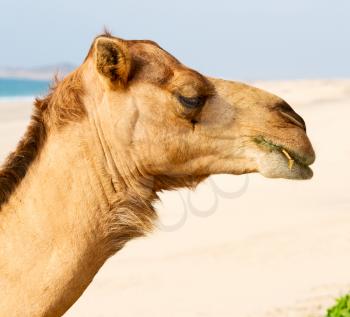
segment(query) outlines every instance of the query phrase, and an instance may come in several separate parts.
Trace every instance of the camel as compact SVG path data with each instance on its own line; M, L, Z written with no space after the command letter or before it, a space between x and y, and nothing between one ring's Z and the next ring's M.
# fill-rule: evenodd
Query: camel
M310 166L315 160L315 154L306 132L304 120L283 100L272 94L242 83L207 77L187 67L154 42L146 40L125 40L105 33L95 38L83 63L74 71L53 86L47 96L35 101L32 117L26 132L13 153L8 156L0 171L0 316L62 316L82 294L106 260L122 248L129 240L146 235L155 228L157 216L153 206L160 191L177 189L183 187L193 188L210 175L223 173L236 175L257 172L268 178L307 179L312 177Z

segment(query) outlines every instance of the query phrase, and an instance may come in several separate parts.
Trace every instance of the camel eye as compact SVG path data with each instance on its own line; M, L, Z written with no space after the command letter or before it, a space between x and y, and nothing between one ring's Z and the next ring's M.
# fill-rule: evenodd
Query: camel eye
M205 103L207 98L204 96L194 97L190 98L180 95L179 94L178 99L183 106L194 109L202 107Z

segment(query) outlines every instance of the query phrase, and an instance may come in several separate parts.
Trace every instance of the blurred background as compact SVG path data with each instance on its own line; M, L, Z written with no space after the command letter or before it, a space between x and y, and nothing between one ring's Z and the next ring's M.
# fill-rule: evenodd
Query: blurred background
M210 1L188 0L166 1L158 0L138 1L134 0L122 1L102 0L98 1L68 0L37 1L23 0L19 1L1 0L0 23L1 53L0 66L2 71L14 68L34 69L35 71L48 74L51 68L61 68L66 71L82 62L94 37L102 31L105 25L114 35L128 39L151 39L155 41L186 64L208 75L245 80L269 79L338 78L350 76L350 66L348 60L350 53L350 2L346 0L282 0L256 0L234 1L224 0Z
M350 206L349 187L350 127L348 123L350 114L350 0L245 0L239 1L173 0L124 1L52 0L0 0L0 158L4 158L23 134L29 119L34 96L44 94L55 72L68 73L83 61L95 36L107 28L116 36L128 39L150 39L155 41L185 64L206 75L249 82L285 98L306 121L309 135L317 155L314 179L304 182L265 179L259 175L237 176L220 175L211 178L194 192L186 190L161 194L162 202L156 205L160 218L158 229L152 236L132 242L105 265L88 289L66 316L141 317L204 317L208 316L223 317L323 317L336 296L350 291Z

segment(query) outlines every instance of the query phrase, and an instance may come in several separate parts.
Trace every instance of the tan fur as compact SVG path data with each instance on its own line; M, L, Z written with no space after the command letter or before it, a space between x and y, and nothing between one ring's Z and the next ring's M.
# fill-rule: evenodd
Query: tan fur
M46 131L43 119L43 113L37 106L34 110L31 121L23 138L18 145L16 151L10 154L0 171L0 207L7 202L10 196L24 177L31 163L37 156L42 147L46 137Z
M125 41L106 34L96 38L83 64L65 79L57 83L47 97L36 101L32 120L25 135L15 151L7 159L0 172L0 316L60 316L78 299L105 261L131 239L142 236L152 231L156 215L152 205L159 191L195 186L211 174L225 173L236 174L259 172L266 176L302 179L311 177L311 170L307 167L315 158L311 144L305 133L305 124L286 102L271 94L244 84L206 77L188 68L152 41ZM289 170L285 152L295 160L293 168Z
M127 82L130 73L131 63L131 59L126 45L124 41L111 38L100 37L96 40L95 47L96 54L95 55L95 61L97 70L102 76L106 78L108 82L111 89L119 87L120 85L125 86Z
M82 85L79 70L77 70L62 81L55 79L55 83L50 94L43 99L37 99L35 103L32 118L25 135L18 145L16 151L10 154L0 171L0 211L2 206L9 198L15 188L26 174L27 170L31 164L38 155L45 141L48 128L60 127L73 120L79 120L84 116L85 112L84 106L81 101L83 94Z

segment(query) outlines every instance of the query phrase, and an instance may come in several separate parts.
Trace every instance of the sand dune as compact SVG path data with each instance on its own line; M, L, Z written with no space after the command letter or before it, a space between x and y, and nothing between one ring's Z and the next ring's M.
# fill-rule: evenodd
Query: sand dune
M138 317L190 316L249 317L322 317L335 296L350 291L350 170L349 166L350 150L350 80L257 82L256 85L284 97L304 118L317 155L317 160L313 167L315 175L312 180L303 182L266 179L258 175L240 176L215 176L199 187L196 192L183 191L162 194L162 202L158 206L160 217L159 228L152 236L131 242L105 265L86 292L65 316ZM30 111L30 103L0 103L0 155L1 159L12 148L24 130ZM209 210L218 198L217 207Z

